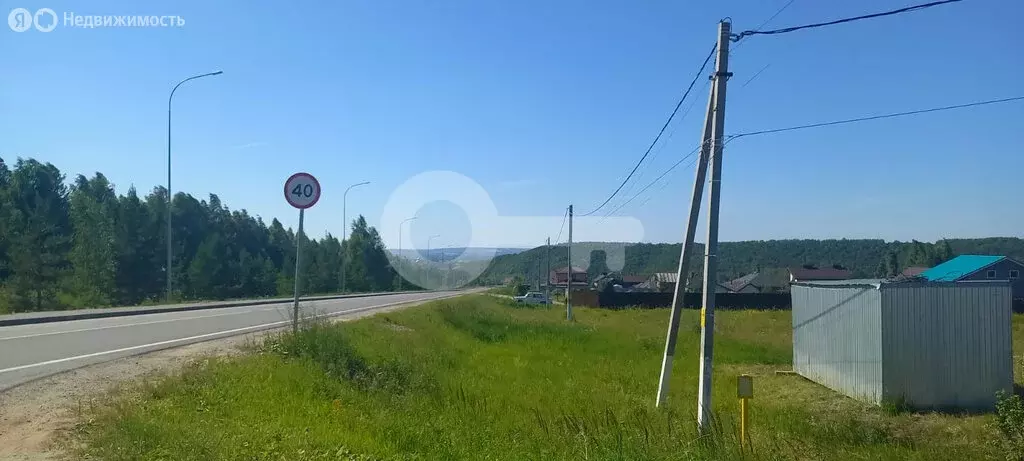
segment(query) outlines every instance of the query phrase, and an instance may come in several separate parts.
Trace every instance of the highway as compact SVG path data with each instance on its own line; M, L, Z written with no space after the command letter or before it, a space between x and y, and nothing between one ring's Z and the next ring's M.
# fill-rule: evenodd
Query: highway
M128 356L209 340L250 333L262 330L290 325L292 302L278 304L231 307L168 313L162 313L0 327L0 391L43 377L64 371ZM300 302L302 317L315 315L324 317L370 311L399 304L416 302L452 296L459 292L428 292Z

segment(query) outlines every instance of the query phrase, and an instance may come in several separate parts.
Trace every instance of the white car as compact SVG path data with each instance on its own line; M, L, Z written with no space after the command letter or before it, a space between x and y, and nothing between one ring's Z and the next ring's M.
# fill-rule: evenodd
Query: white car
M529 292L522 296L517 296L513 298L516 302L520 303L533 304L549 304L547 297L543 293L537 292Z

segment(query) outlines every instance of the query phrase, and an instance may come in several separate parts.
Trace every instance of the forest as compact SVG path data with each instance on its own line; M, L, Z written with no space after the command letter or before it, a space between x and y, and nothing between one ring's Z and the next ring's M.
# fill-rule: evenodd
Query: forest
M166 240L167 188L156 187L142 197L133 186L118 196L113 185L99 172L90 178L80 175L69 182L55 165L21 158L11 167L0 158L0 312L19 312L166 302ZM173 285L172 301L282 296L293 294L296 234L274 218L269 224L243 210L231 210L213 193L204 201L179 191L172 201ZM361 215L352 222L350 235L343 246L338 237L328 234L320 238L302 237L303 294L340 292L341 264L345 264L346 292L391 291L398 282L379 234Z
M731 280L753 272L803 266L828 267L838 266L852 271L854 277L887 277L896 275L908 267L931 267L960 254L987 254L1008 256L1024 262L1024 239L1009 237L972 239L947 239L932 243L915 241L905 242L876 239L844 239L814 240L806 239L721 242L719 250L718 282ZM676 272L682 244L633 244L584 242L573 244L573 266L586 268L591 279L615 267L620 274L648 276L657 272ZM548 248L538 247L521 253L496 257L481 278L482 283L501 283L507 277L521 277L528 283L546 279ZM698 242L691 265L691 283L702 281L704 247ZM566 266L567 251L564 245L550 247L552 269ZM620 260L616 253L625 255Z

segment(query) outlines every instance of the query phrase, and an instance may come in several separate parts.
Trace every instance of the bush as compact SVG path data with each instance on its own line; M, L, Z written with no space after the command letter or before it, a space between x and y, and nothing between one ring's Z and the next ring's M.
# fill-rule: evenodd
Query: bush
M1003 450L1007 460L1018 461L1024 460L1024 402L1019 395L1010 394L1000 390L997 394L996 411L997 426L1004 437L1003 444Z

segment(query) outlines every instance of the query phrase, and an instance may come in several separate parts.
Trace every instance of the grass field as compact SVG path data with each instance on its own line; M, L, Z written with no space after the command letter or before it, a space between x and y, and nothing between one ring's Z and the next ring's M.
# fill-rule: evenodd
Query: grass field
M240 358L203 361L176 375L126 388L101 404L82 410L83 421L72 435L83 457L119 460L157 459L174 460L458 459L611 460L727 459L955 459L1002 459L992 415L895 414L842 396L796 376L775 375L774 371L790 369L791 344L789 312L721 311L717 316L714 406L718 419L718 434L699 438L694 423L698 342L697 313L688 310L683 318L669 408L653 407L668 311L576 309L577 322L564 322L562 309L525 308L484 295L430 303L424 306L336 325L313 325L297 337L281 336L257 346L257 352ZM755 397L751 411L753 451L740 451L736 429L735 378L741 372L755 375ZM1015 316L1015 351L1023 351L1024 319ZM1018 381L1024 370L1024 361L1016 357Z

